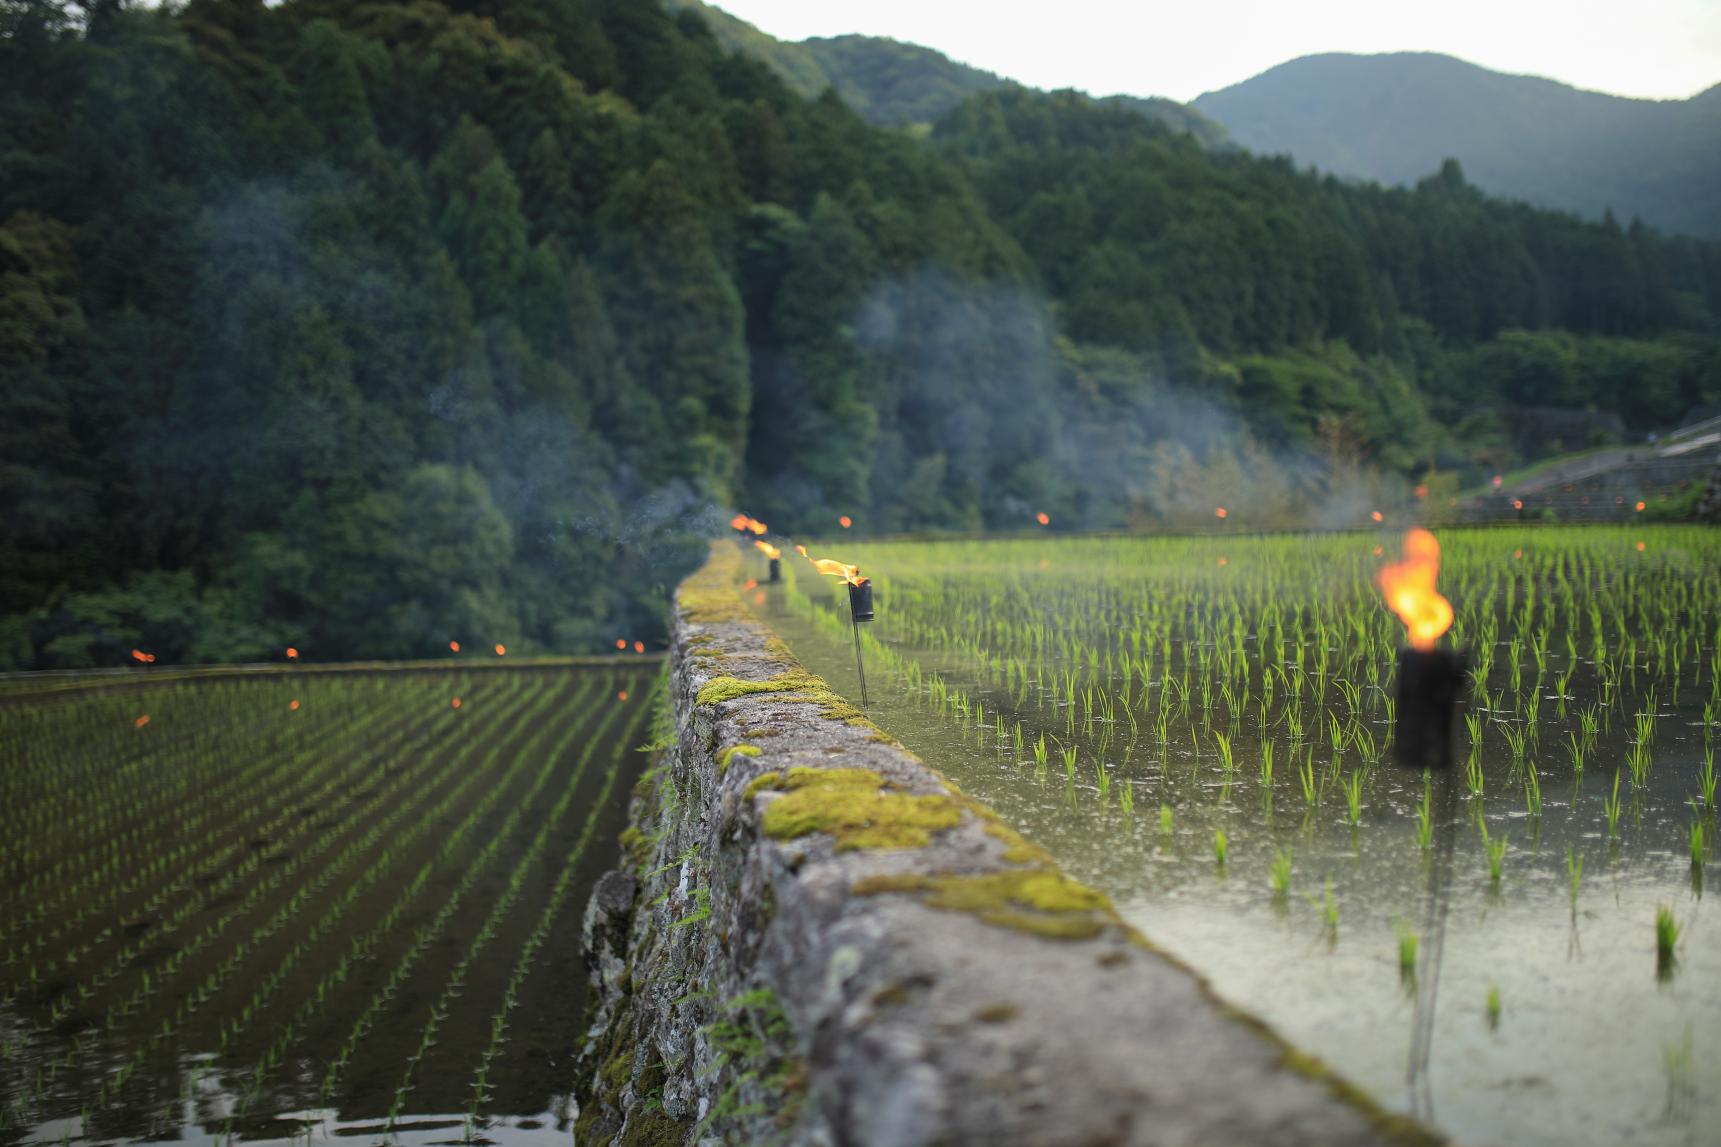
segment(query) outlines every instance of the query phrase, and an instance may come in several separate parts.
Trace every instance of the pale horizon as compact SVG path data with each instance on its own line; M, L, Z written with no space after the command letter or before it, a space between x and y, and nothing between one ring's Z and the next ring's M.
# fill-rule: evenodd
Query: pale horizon
M1542 78L1625 98L1683 100L1721 83L1721 0L1646 0L1625 10L1607 0L1452 0L1432 23L1407 8L1358 0L1333 0L1294 8L1261 0L1237 0L1169 11L1090 0L1066 0L1055 8L1001 0L977 18L968 7L885 0L726 0L716 6L784 41L852 34L883 36L932 48L958 61L1040 89L1076 88L1097 95L1165 96L1184 102L1238 83L1298 57L1332 53L1371 55L1413 51L1449 55L1494 71ZM1046 27L1049 10L1058 16L1058 28Z

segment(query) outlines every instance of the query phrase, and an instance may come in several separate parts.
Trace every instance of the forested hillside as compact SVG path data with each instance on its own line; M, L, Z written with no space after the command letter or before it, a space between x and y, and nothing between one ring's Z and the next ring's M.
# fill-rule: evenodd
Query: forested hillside
M1260 154L1290 154L1300 164L1345 177L1408 185L1434 172L1445 158L1457 158L1471 178L1489 192L1598 218L1605 212L1683 233L1721 237L1721 84L1686 100L1630 100L1537 77L1500 74L1451 57L1428 53L1396 53L1364 56L1333 53L1295 59L1233 86L1198 97L1193 106L1225 123L1235 141Z
M898 127L927 125L945 116L972 95L1020 86L995 74L953 60L934 49L882 37L851 35L793 41L779 40L727 12L698 0L667 0L670 9L698 12L721 44L766 63L797 93L813 99L829 88L872 124ZM1187 105L1161 97L1110 96L1104 102L1132 110L1177 131L1188 131L1212 145L1224 143L1227 133L1218 122Z
M1354 190L1241 154L1221 155L1128 111L1010 89L974 97L923 139L870 126L833 93L806 100L763 64L723 49L698 17L636 0L193 1L180 8L3 0L0 20L0 668L120 664L135 645L171 661L270 657L290 643L312 658L430 655L457 640L531 651L590 651L657 632L666 596L728 505L805 532L851 513L859 530L1017 528L1045 509L1058 529L1180 522L1227 496L1256 521L1350 520L1347 499L1405 488L1429 471L1505 460L1501 403L1596 407L1646 427L1721 395L1715 336L1721 276L1718 248L1491 202L1451 171L1413 191Z

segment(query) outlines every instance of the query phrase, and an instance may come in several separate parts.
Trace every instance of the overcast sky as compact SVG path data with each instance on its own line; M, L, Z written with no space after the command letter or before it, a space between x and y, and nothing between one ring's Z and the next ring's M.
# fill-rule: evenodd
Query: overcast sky
M1544 76L1581 87L1640 98L1686 98L1721 81L1721 0L1449 0L1411 4L1396 0L1036 0L743 0L723 0L717 5L784 40L862 32L927 45L966 63L1042 88L1076 87L1097 94L1167 95L1181 101L1244 80L1288 59L1317 52L1434 51L1453 55L1495 70Z

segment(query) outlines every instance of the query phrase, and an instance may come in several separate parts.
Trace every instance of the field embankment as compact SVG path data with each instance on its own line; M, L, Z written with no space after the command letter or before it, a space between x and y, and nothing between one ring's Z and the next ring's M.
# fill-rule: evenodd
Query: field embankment
M595 989L590 1039L581 1064L579 1143L676 1143L712 1136L736 1142L945 1143L1369 1143L1431 1139L1412 1124L1384 1115L1262 1027L1215 1001L1199 978L1155 951L1119 920L1105 896L1066 877L1042 852L905 750L803 667L741 604L739 558L724 544L678 594L669 683L674 729L637 791L627 844L632 866L599 881L584 928Z

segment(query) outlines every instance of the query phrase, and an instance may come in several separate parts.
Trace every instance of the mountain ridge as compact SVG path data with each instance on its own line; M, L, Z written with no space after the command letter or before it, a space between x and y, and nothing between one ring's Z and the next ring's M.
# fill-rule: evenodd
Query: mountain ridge
M1545 77L1502 73L1440 53L1401 52L1370 55L1323 53L1290 60L1237 84L1199 96L1191 105L1224 123L1236 144L1261 154L1289 154L1300 164L1342 177L1408 185L1436 171L1446 158L1458 159L1470 180L1489 192L1595 218L1606 214L1692 235L1721 236L1721 84L1683 100L1644 100L1588 90Z

